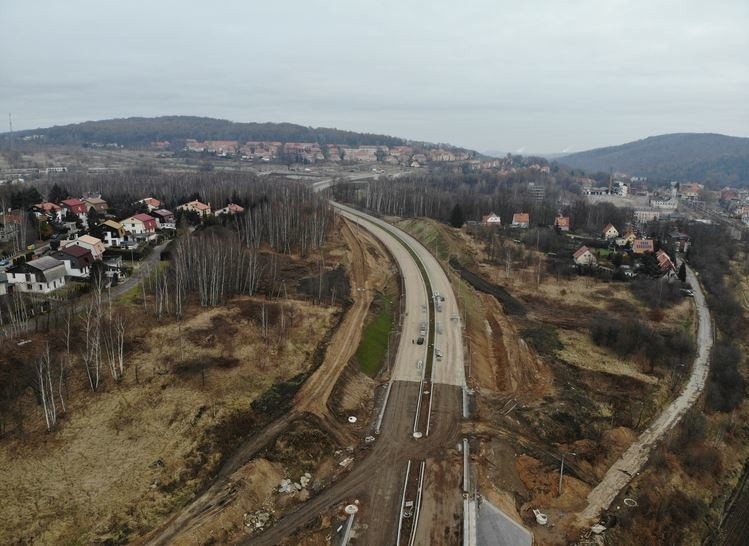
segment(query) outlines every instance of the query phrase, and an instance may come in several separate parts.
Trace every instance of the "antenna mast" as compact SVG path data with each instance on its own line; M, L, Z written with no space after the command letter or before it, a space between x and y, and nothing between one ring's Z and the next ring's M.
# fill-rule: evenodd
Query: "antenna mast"
M11 113L8 114L9 122L9 144L10 150L12 153L13 149L13 134L12 117Z

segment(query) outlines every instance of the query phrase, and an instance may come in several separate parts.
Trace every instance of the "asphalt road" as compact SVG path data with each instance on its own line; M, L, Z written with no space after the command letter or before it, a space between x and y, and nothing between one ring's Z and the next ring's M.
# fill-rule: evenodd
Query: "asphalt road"
M419 381L421 377L412 364L426 356L425 350L410 341L418 336L419 323L426 320L425 307L427 303L426 291L417 266L409 253L393 234L406 243L416 254L422 263L429 279L433 293L438 293L445 299L440 303L441 311L436 312L435 321L436 328L434 346L442 351L443 357L433 362L433 382L463 387L465 383L462 330L459 306L446 273L437 260L423 245L403 231L381 220L368 216L364 219L359 211L335 203L343 215L354 220L377 236L385 245L399 263L404 279L406 297L405 314L399 352L399 360L393 374L394 379ZM400 360L401 354L405 359Z
M687 280L693 288L698 320L697 340L698 354L692 367L690 378L682 392L639 437L612 466L601 481L588 495L588 505L579 518L579 524L584 525L591 524L603 510L607 509L620 492L647 462L652 449L678 422L692 405L696 402L704 387L709 370L709 356L713 341L713 332L711 318L702 289L693 271L687 266Z

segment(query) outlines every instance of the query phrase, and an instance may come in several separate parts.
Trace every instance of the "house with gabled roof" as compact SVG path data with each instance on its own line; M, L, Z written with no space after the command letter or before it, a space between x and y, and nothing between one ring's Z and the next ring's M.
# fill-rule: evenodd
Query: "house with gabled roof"
M593 266L597 265L597 259L595 255L587 246L583 245L573 254L573 260L576 265L587 266Z
M126 233L124 226L119 222L112 220L107 220L98 225L98 227L105 247L120 246L125 239Z
M674 263L666 252L662 250L658 250L655 255L658 262L659 268L662 273L666 273L670 271L675 271L676 269Z
M121 221L126 231L133 235L146 235L155 233L157 228L157 219L150 215L144 213L140 213L132 216Z
M145 204L149 212L161 208L162 204L161 200L151 197L147 197L140 200L136 203Z
M31 210L37 218L45 218L54 222L61 222L64 215L63 207L51 202L42 202L32 205Z
M64 209L65 213L69 213L73 215L78 217L82 222L87 223L87 208L85 203L79 199L75 198L71 198L61 201L60 206Z
M609 223L604 228L602 231L602 237L607 240L615 239L619 236L619 232L613 224Z
M157 223L157 227L160 229L176 229L176 226L174 213L166 209L158 209L150 212L150 215L156 219Z
M482 224L486 225L499 226L501 225L501 220L500 216L492 212L490 214L482 216L482 221L481 219Z
M105 213L108 209L108 203L103 199L99 196L89 196L82 199L88 211L92 208L99 213Z
M63 262L65 266L67 276L73 277L84 278L89 276L90 269L95 260L90 250L80 245L70 245L52 254L53 257Z
M65 279L66 269L63 262L50 256L45 256L40 258L19 264L15 265L6 271L8 284L20 292L25 292L46 294L65 286Z
M216 210L215 213L217 215L227 215L240 214L244 212L244 208L234 203L229 203L226 207Z
M105 250L105 246L101 239L90 235L83 235L83 236L70 240L61 242L60 250L62 250L69 246L75 245L80 246L90 251L95 260L101 260Z
M559 230L566 232L570 230L570 218L565 216L560 215L555 218L554 226Z
M204 217L212 214L211 208L210 204L206 204L196 200L177 206L177 210L199 213L198 214L202 217Z
M513 216L511 227L518 228L529 228L529 213L519 212L521 213L514 213Z

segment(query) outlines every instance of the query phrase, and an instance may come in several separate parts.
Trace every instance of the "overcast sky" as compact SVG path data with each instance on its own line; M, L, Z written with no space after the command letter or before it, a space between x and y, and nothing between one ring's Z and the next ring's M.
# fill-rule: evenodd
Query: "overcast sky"
M7 131L7 112L12 113L15 130L96 119L175 114L204 115L240 121L280 121L388 134L413 139L451 143L483 151L538 152L577 151L672 132L715 132L749 137L749 0L590 0L460 1L372 0L159 1L1 0L0 5L0 107L4 118L0 132Z

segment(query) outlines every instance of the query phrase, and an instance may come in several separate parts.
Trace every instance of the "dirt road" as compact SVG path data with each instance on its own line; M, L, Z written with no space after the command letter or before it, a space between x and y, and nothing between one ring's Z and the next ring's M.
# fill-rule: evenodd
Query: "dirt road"
M244 544L261 545L276 545L305 524L333 507L359 500L362 505L356 519L362 524L357 531L357 544L394 544L399 520L400 495L408 459L430 459L438 461L455 456L455 448L460 438L460 424L458 418L462 405L462 393L460 388L448 385L434 385L433 422L432 431L428 437L415 441L411 436L412 421L417 401L419 384L407 381L394 381L382 431L370 453L361 461L356 463L348 475L280 520L276 525L256 538L248 539ZM423 518L418 524L425 529L445 525L440 517L430 521ZM460 497L459 487L453 493L445 492L445 498ZM431 536L426 530L424 536Z
M682 392L640 436L608 471L601 482L588 495L588 505L578 518L578 525L590 525L603 510L607 509L618 494L640 470L647 461L652 449L679 420L696 401L704 388L709 369L709 356L713 341L713 329L710 315L701 286L691 268L687 267L687 280L694 288L694 299L697 310L698 320L697 338L698 354L693 365L689 381Z

